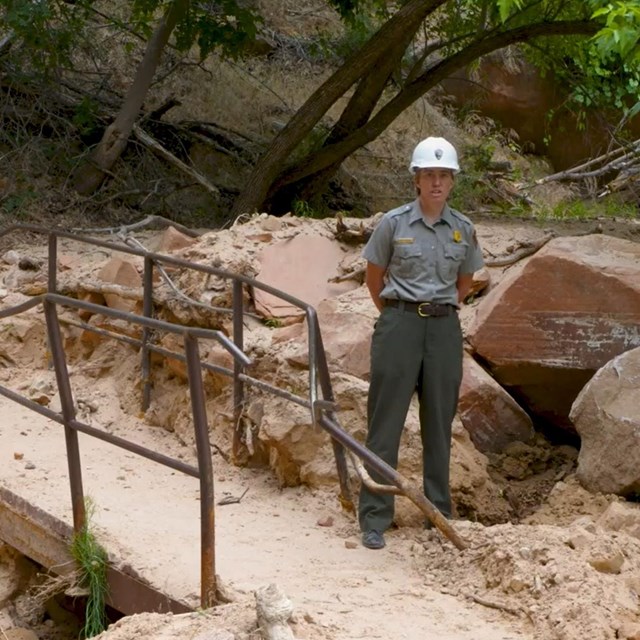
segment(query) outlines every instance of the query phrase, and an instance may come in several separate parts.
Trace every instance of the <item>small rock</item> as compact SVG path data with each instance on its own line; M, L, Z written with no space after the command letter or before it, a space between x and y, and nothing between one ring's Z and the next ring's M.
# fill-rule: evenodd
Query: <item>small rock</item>
M625 558L621 551L615 551L608 555L594 556L588 559L589 564L595 569L601 573L614 574L619 574L624 563Z
M34 463L30 462L26 462L25 467L25 469L30 470L32 470L36 468L36 466Z
M51 400L51 398L44 394L35 394L30 396L30 399L36 403L43 406L48 406Z
M355 549L358 547L358 543L354 541L350 540L346 540L348 541L345 541L345 548L350 549Z
M14 452L13 456L15 460L22 460L24 456L24 454L20 452Z
M334 522L334 520L332 516L327 516L323 518L322 518L317 521L317 525L323 527L329 527L333 526Z
M622 626L618 633L618 637L627 640L640 640L640 624L631 623L627 623Z
M22 270L31 271L35 271L41 269L41 263L37 260L30 257L24 257L18 260L18 268Z
M20 259L20 256L18 252L14 250L9 250L2 256L2 260L7 264L14 265L12 264L17 264Z
M573 526L570 531L569 535L565 542L571 549L581 550L589 547L593 542L594 535L582 527Z
M281 230L283 227L283 223L278 217L272 216L267 216L261 220L260 226L264 231L273 232Z

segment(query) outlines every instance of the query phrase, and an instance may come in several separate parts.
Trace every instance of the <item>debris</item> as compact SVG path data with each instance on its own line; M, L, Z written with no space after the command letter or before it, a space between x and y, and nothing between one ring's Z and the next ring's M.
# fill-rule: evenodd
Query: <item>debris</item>
M240 503L240 502L247 492L248 492L249 488L248 488L238 497L227 494L217 502L217 505L226 505Z
M261 587L255 593L256 601L258 625L262 636L265 640L295 640L293 633L288 623L293 611L292 603L276 584L272 583L265 587Z

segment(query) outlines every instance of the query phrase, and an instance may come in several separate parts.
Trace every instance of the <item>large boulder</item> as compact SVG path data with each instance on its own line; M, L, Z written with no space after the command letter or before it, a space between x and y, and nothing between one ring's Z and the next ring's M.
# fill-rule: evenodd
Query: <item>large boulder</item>
M533 425L530 417L515 401L471 356L465 353L463 360L463 375L460 392L458 411L461 421L477 449L485 453L490 452L501 453L509 443L516 441L528 442L534 435Z
M338 275L337 268L346 255L340 244L328 238L313 234L301 235L268 245L262 251L260 262L260 269L256 279L313 306L317 306L321 300L334 297L358 286L352 279L341 282L330 282ZM254 295L256 310L266 318L277 318L301 316L303 312L296 306L261 289L255 288Z
M319 303L317 310L323 344L330 370L348 373L362 379L368 379L370 370L370 350L371 336L378 313L370 298L366 287L360 287L337 298L327 299ZM291 348L285 352L287 361L294 367L308 368L309 359L308 334L305 325L297 324L287 336L292 339ZM288 331L284 328L281 332Z
M601 368L580 393L573 405L570 416L582 440L578 463L577 475L582 484L589 490L626 496L640 491L640 405L638 401L640 385L640 347L618 356Z
M478 304L478 313L468 333L469 341L475 351L488 365L493 376L532 412L553 424L574 431L568 416L571 405L582 388L598 369L618 354L640 345L640 244L603 235L580 236L554 239L526 262L515 268Z

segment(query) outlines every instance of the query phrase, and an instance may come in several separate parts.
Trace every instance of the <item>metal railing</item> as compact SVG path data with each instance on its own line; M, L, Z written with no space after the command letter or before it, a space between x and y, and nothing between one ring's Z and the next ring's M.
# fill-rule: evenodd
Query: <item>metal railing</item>
M241 417L245 401L245 385L253 386L309 409L311 422L330 434L340 486L340 499L343 505L354 507L345 448L348 452L361 480L375 491L404 494L411 499L458 548L465 548L466 544L422 493L386 463L347 433L338 422L336 406L316 310L310 305L286 293L252 278L218 268L87 236L25 224L15 224L0 230L0 238L17 231L43 234L48 237L48 267L47 292L18 305L0 311L0 319L21 313L38 305L44 307L51 358L61 399L61 414L42 406L0 385L0 394L64 426L70 479L74 529L80 531L86 519L77 431L82 432L199 479L201 490L201 605L206 608L215 604L215 521L212 468L202 368L233 378L234 425L233 454L237 455L242 439ZM156 353L186 362L197 451L198 469L189 465L78 421L69 379L57 310L60 305L123 320L143 327L140 339L99 329L87 323L80 323L87 330L126 342L140 349L143 385L142 410L149 409L152 389L151 353ZM245 286L262 290L302 310L306 319L309 350L308 393L306 397L299 396L247 375L244 370L252 363L244 352L243 320L245 312L243 295ZM58 245L61 238L143 258L142 316L58 294ZM203 272L232 282L232 308L225 311L233 314L233 341L218 330L188 327L152 318L154 268L166 266ZM201 339L217 340L234 358L233 369L199 361L199 343ZM160 347L152 343L152 331L163 331L181 335L184 343L184 355ZM391 485L380 485L373 482L361 462Z

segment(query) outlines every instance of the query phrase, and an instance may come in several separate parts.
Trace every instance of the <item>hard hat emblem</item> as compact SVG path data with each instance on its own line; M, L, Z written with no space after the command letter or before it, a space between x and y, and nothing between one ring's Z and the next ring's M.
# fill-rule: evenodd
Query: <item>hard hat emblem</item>
M439 149L439 148L435 150L435 156L437 160L440 160L442 157L443 153L442 149Z

